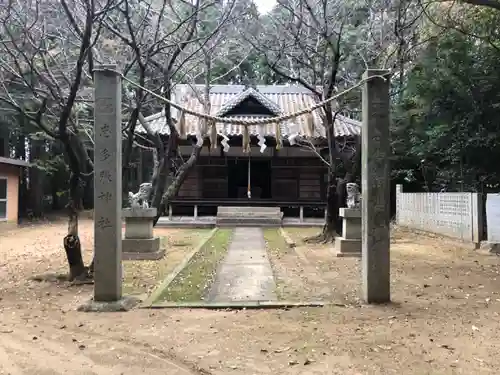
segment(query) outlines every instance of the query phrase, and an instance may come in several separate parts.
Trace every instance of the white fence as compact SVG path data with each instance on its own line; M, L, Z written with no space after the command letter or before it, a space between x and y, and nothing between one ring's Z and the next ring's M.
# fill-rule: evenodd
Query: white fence
M401 185L396 185L396 223L399 225L421 230L440 234L459 239L468 242L479 243L481 239L483 227L482 202L480 194L476 193L403 193Z
M488 242L493 243L500 243L500 194L487 194L486 201L487 232L487 238Z

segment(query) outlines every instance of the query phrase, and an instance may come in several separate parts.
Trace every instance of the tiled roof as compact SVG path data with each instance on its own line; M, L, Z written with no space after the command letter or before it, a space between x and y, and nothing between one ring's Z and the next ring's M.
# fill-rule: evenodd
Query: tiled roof
M210 90L211 113L223 117L225 113L236 106L251 95L272 113L283 114L295 112L315 105L314 98L310 91L298 85L265 85L256 86L255 90L241 85L214 85ZM325 132L319 112L317 109L313 114L315 128L314 134L310 134L306 121L306 116L302 116L295 119L280 123L281 129L281 135L285 137L292 134L297 134L309 137L325 137ZM177 102L194 111L203 112L203 107L193 89L201 96L204 89L203 85L177 85L173 98ZM335 137L360 135L361 130L361 122L349 118L341 115L337 115L335 126ZM165 134L169 134L169 129L165 122L165 117L163 113L157 113L146 118L153 130ZM240 125L217 123L218 132L227 136L242 135L244 126ZM252 125L248 127L251 135L261 134L265 136L275 136L275 129L274 124L268 125ZM186 115L186 134L196 135L199 121L195 116ZM227 116L227 118L247 119L264 118L270 116L251 115L247 116ZM177 111L173 109L172 116L176 119ZM141 125L136 131L145 132Z
M281 108L275 103L264 95L258 91L252 88L249 88L236 95L228 101L223 104L220 109L216 114L217 117L224 117L232 109L236 107L246 99L252 97L276 116L281 116L282 112Z

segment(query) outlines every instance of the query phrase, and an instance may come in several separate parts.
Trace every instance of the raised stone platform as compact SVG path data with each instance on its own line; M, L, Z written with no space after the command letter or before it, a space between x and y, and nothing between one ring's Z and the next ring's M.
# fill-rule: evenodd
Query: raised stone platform
M122 216L125 220L125 238L130 238L139 239L143 238L148 239L153 237L153 221L155 217L157 212L156 208L127 208L122 210Z
M216 225L216 216L200 216L196 217L190 216L173 216L171 217L165 216L160 218L156 226L157 227L182 228L214 228ZM282 227L316 227L321 228L324 224L324 219L316 218L305 218L301 220L297 217L284 217L282 220Z
M125 219L125 237L122 241L122 260L157 260L162 258L165 254L165 250L160 248L160 238L153 236L153 221L156 215L156 208L128 208L123 210L122 215Z
M165 249L160 249L161 242L159 237L156 237L148 239L130 239L124 238L122 244L122 260L157 260L162 258L165 253Z
M335 237L335 252L337 257L361 257L361 210L358 208L339 208L339 214L343 219L342 237Z
M280 227L282 224L283 214L279 207L242 207L220 206L216 217L216 226L221 227Z
M361 241L353 239L348 239L341 237L335 237L335 255L338 257L361 257Z

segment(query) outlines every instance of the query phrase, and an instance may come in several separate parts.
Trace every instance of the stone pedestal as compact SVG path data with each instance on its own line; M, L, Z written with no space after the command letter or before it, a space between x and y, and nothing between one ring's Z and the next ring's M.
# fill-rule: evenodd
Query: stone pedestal
M127 208L122 211L122 215L125 219L125 237L122 242L122 259L127 260L156 260L160 259L164 256L165 250L160 248L160 238L153 236L153 222L157 212L156 208Z
M341 257L361 257L361 253L362 249L361 245L361 210L358 208L339 208L339 214L343 219L343 237L335 237L335 246L336 256Z

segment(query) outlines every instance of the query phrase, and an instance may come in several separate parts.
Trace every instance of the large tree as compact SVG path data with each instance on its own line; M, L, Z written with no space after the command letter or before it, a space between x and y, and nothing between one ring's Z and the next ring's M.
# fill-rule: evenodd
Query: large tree
M3 104L17 111L23 124L36 127L54 140L60 142L70 171L68 214L68 232L63 241L70 269L69 279L87 280L88 271L83 262L78 231L78 214L82 204L82 183L86 175L92 172L93 164L86 149L78 122L75 106L80 99L85 99L86 94L82 90L82 86L91 81L94 61L94 48L98 40L104 16L114 8L115 4L112 0L102 3L86 0L37 1L19 2L11 0L0 11L0 24L2 37L0 43L0 70L2 85L0 100Z
M132 146L137 135L138 126L144 127L147 134L147 143L154 148L155 161L152 182L153 188L151 200L152 206L157 208L156 223L172 198L176 196L185 179L196 163L200 154L201 145L195 137L190 137L193 148L190 156L186 161L182 160L178 147L180 138L186 135L179 132L176 121L183 121L182 111L178 111L179 117L173 119L171 101L182 103L187 99L186 95L195 95L204 105L206 112L210 111L205 92L200 96L195 91L174 97L176 83L191 83L211 81L214 76L211 71L214 61L225 60L226 52L232 45L231 40L227 40L226 35L244 13L244 9L236 12L237 0L225 2L202 0L174 3L165 1L161 3L154 2L146 3L133 0L125 0L119 8L121 15L115 19L110 17L105 23L109 30L126 45L135 64L130 70L136 73L136 85L129 86L130 94L126 96L132 99L129 104L132 111L126 131L127 137L124 160L124 168L130 168ZM153 109L161 109L165 116L165 124L168 128L168 141L165 146L157 129L152 129L146 121L144 114ZM205 137L209 124L200 131L199 137ZM138 7L142 10L138 14L129 11ZM172 18L176 21L170 24L164 20ZM152 102L158 105L148 105Z
M93 139L92 128L93 108L91 99L94 65L101 63L116 63L125 76L123 99L126 124L123 130L125 139L124 168L129 168L133 146L142 140L156 150L159 163L154 181L153 204L161 214L169 171L174 170L175 189L166 190L174 194L196 160L199 148L193 148L193 157L176 171L171 161L177 154L178 133L170 113L169 103L176 79L183 67L202 52L204 46L217 35L231 16L234 3L203 0L187 2L120 0L95 1L87 0L33 0L23 3L9 0L6 7L0 8L0 81L0 101L4 107L14 111L19 118L19 127L34 127L59 145L69 172L68 232L63 241L70 269L69 279L84 281L92 277L92 264L87 268L83 262L78 229L78 216L81 209L85 182L93 173ZM145 140L135 131L144 116L142 112L157 109L152 100L156 95L165 98L160 104L164 109L171 135L166 146L157 132L149 131ZM210 17L209 25L204 17Z
M262 54L269 69L284 81L301 85L308 89L318 102L322 102L359 81L363 71L368 68L392 67L395 63L398 49L402 51L407 49L411 42L407 36L401 36L407 44L401 47L393 30L400 30L396 23L408 9L385 1L279 0L277 5L271 13L261 18L260 38L254 42L249 34L247 40ZM358 177L360 170L358 165L360 161L359 141L338 140L335 135L335 127L336 115L346 109L354 113L359 112L360 104L359 95L352 94L327 103L322 106L323 133L327 141L323 160L327 168L327 207L326 222L321 235L315 239L330 241L342 230L337 209L345 205L345 185ZM302 140L313 149L319 146L311 139ZM407 59L401 52L400 59ZM344 174L338 178L341 170Z
M496 164L490 162L498 158L500 151L499 127L497 119L500 114L500 76L498 70L498 60L500 56L500 36L497 25L500 20L500 13L491 9L459 5L452 8L438 8L426 13L429 23L427 33L440 36L427 43L407 77L407 87L395 109L393 133L393 145L396 155L394 172L396 177L426 191L486 191L498 188L499 182Z

